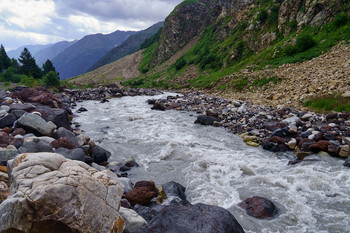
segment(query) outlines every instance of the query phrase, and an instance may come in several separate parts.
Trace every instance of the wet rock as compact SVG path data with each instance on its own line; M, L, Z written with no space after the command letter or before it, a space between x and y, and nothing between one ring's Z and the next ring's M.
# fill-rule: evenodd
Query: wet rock
M157 214L158 213L166 206L162 205L153 205L149 207L137 204L134 206L134 210L148 222L150 222Z
M148 99L147 102L149 105L152 105L156 103L156 99Z
M106 162L111 155L111 152L110 152L99 146L96 145L91 148L91 155L94 160L94 162L99 164L100 163Z
M120 214L123 219L124 219L125 223L125 228L123 232L126 233L131 233L136 232L145 225L147 224L147 223L144 218L143 218L139 215L134 210L121 207L119 211Z
M0 205L0 232L49 232L53 233L66 232L86 233L105 232L122 232L123 228L123 222L118 212L119 203L123 190L115 174L108 171L99 172L84 163L65 159L62 155L49 153L38 153L36 154L25 154L19 155L8 165L11 169L11 181L14 185L11 188L11 196ZM43 175L46 179L43 183Z
M166 107L162 104L157 102L155 103L154 103L152 108L150 109L154 110L165 111L166 109Z
M81 107L76 111L79 113L88 111L86 108L82 107Z
M27 131L32 132L37 135L40 136L42 135L47 136L52 136L56 127L54 125L47 122L44 119L37 115L28 113L25 113L17 122L18 126L23 128Z
M262 197L255 196L251 198L249 198L238 204L241 208L245 209L247 214L251 216L256 218L261 219L271 218L277 215L278 211L278 210L272 201Z
M118 169L122 172L129 171L131 168L127 166L124 165L122 166Z
M152 199L158 195L157 190L153 181L140 181L135 184L135 185L133 189L129 192L125 194L126 199L130 202L130 204L134 206L134 205L138 204L143 205L147 205L151 200Z
M72 149L63 148L59 148L55 150L55 153L63 155L66 159L75 160L85 162L85 155L84 151L80 148Z
M348 157L345 161L343 165L347 167L350 167L350 157Z
M206 125L213 125L215 121L216 122L221 121L218 118L210 116L200 115L196 118L198 119L193 123L197 124Z
M130 167L138 167L139 166L138 163L132 160L128 161L125 163L125 166Z
M19 149L18 151L21 153L30 153L47 152L53 152L53 149L49 141L43 140L39 138L34 138L30 140L25 140L23 144Z
M0 118L0 128L8 127L12 127L14 123L17 119L14 114L10 113L4 116L5 117Z
M159 211L151 221L144 227L139 230L140 233L169 233L173 232L190 233L200 233L204 232L209 233L215 233L219 232L224 233L244 233L243 229L231 213L223 208L220 207L207 205L200 203L195 205L174 205L166 206Z
M186 202L185 187L184 187L180 184L173 181L172 181L162 185L164 191L166 195L167 199L170 203L175 203Z
M52 147L56 149L59 148L74 149L78 147L75 144L71 143L69 139L64 137L61 138L56 140L55 140L51 142Z
M296 149L295 154L298 158L302 160L306 157L311 155L312 153L313 152L298 150L297 151Z

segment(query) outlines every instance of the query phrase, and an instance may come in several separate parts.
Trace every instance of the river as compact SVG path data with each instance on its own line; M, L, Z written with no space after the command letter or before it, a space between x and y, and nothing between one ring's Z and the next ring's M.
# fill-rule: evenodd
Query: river
M350 232L350 169L342 166L344 161L326 156L320 157L316 156L310 157L321 160L316 162L303 162L293 166L287 165L292 154L275 155L260 148L247 147L240 137L227 132L222 128L194 124L196 113L182 112L173 110L164 112L151 110L146 101L149 97L145 96L114 98L108 103L100 103L96 101L87 101L78 104L78 108L82 106L89 110L80 114L73 120L80 123L81 127L92 140L101 141L101 146L111 151L113 155L110 160L122 161L126 158L134 158L141 167L131 169L129 176L133 181L146 180L153 180L158 185L171 181L175 181L186 187L186 194L192 204L200 202L223 207L227 209L235 216L246 232L258 232L323 233ZM272 200L279 209L279 214L274 220L258 220L247 215L236 205L241 201L253 196L261 196ZM151 98L167 97L166 94Z

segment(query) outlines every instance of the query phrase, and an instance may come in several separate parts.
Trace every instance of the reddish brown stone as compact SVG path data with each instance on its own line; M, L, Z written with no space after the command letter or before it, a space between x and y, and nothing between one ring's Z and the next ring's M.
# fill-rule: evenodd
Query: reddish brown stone
M11 130L11 128L7 127L4 128L0 131L7 133L5 134L10 134Z
M301 148L302 148L303 144L307 142L309 143L314 142L312 140L305 138L306 139L301 139L298 143L298 147Z
M12 138L14 137L10 138L10 140L9 144L15 146L16 148L20 148L23 144L23 139L21 138Z
M0 144L4 144L8 145L10 140L10 139L7 133L6 133L2 131L0 131Z
M125 194L125 197L129 202L133 206L137 204L143 205L147 205L152 199L158 195L158 192L153 181L141 181L136 183L133 189L129 192Z
M277 136L273 136L271 139L272 142L279 144L284 144L284 143L283 139Z
M26 131L22 128L17 128L13 131L12 135L14 136L19 135L25 135L26 133Z
M251 198L249 198L238 204L238 206L244 209L245 209L246 213L251 216L260 219L270 218L275 216L278 212L277 208L276 207L273 202L267 199L262 197L255 196Z
M61 100L56 96L50 93L41 93L37 95L29 98L29 101L35 103L39 103L45 105L47 105L53 108L55 107L55 101L59 107L60 105L61 107L62 103Z
M53 148L58 149L56 148L61 148L61 147L69 149L73 149L77 148L77 146L70 142L67 138L63 137L57 140L52 141L51 144Z
M328 147L331 143L329 141L323 140L318 141L316 144L314 144L309 147L310 151L314 152L312 153L317 153L321 151L323 151L327 152L328 148Z

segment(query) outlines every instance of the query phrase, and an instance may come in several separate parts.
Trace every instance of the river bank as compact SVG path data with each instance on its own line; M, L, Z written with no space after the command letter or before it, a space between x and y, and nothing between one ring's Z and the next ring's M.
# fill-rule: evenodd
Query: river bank
M155 90L122 90L115 86L87 90L83 91L79 90L67 90L56 96L43 90L29 91L26 89L19 90L12 93L2 94L2 110L6 112L0 121L17 119L12 123L20 122L13 127L6 127L2 128L2 138L9 139L1 146L7 148L0 151L2 158L4 154L17 159L17 163L20 165L23 157L24 164L35 157L30 156L27 158L17 154L21 153L44 152L44 153L53 152L63 155L65 158L79 160L88 164L98 171L104 173L111 171L120 177L119 181L123 183L124 191L115 191L126 196L120 196L121 205L128 208L132 207L145 219L150 220L154 217L152 213L158 209L158 213L162 213L161 209L165 206L160 206L159 204L165 196L172 199L184 201L184 187L177 183L166 183L165 181L161 187L155 187L155 182L141 182L134 185L130 183L130 179L125 178L129 170L136 173L140 171L137 167L139 162L144 167L145 163L141 160L134 159L124 155L123 161L114 160L113 154L120 154L121 150L113 151L112 155L107 147L103 146L103 141L92 141L88 136L84 136L84 131L80 130L79 123L84 126L86 120L98 118L97 122L92 122L92 124L104 130L100 131L107 137L114 137L110 126L114 119L108 117L109 111L115 111L120 104L127 107L130 102L117 102L113 105L117 99L109 99L115 97L125 97L125 101L129 96L152 95L161 93ZM251 135L243 135L242 137L251 145L256 145L268 138L275 141L274 137L285 138L274 135L272 138L272 130L259 127L265 123L274 124L279 126L284 133L287 130L280 126L281 121L295 117L299 117L301 124L307 124L314 123L310 118L319 119L317 115L312 115L307 121L304 113L299 113L295 110L281 109L287 112L283 117L277 115L278 109L268 109L242 102L234 102L227 100L208 96L198 93L188 93L181 96L172 96L165 99L147 101L153 104L153 108L163 110L172 109L195 112L202 114L196 122L208 125L223 126L231 132L242 134L246 132ZM348 134L348 129L346 125L348 118L344 118L344 113L341 115L336 115L340 123L322 122L330 125L337 134L335 138L329 141L333 144L338 141L341 147L343 136ZM41 121L39 126L31 127L25 123L33 121L31 119L21 120L23 116L28 117L28 115L35 115L42 117L45 122ZM290 124L288 128L288 133L291 127L297 127L301 132L297 131L296 135L309 131L296 120L297 125ZM83 122L77 122L71 126L71 120L70 116L80 114L85 117ZM149 122L152 117L148 118L147 115L140 116L128 117L128 122L136 122L143 118ZM78 102L86 100L96 100L93 102L95 110L90 107L85 108ZM142 232L154 232L155 228L159 229L160 221L154 225L150 224L148 229ZM173 209L169 212L183 211L185 217L192 212L186 208L182 209ZM4 173L5 167L1 167L2 171L1 175L8 187L9 182ZM16 170L17 165L6 164L10 175L12 169ZM208 207L200 206L196 206L197 210L191 214L203 211ZM102 121L109 121L109 127L103 129ZM141 137L140 140L146 140L137 134L138 128L134 129L130 128L127 130L133 130L134 134ZM43 171L35 169L34 175L39 177ZM245 226L247 225L245 218L240 216L239 222L244 222ZM158 219L163 220L169 223L166 217L160 215ZM234 221L229 213L225 221ZM223 209L214 209L222 214L227 214ZM141 206L136 207L137 203L149 206L146 209ZM145 221L132 219L140 224L144 225ZM103 106L109 106L109 101L113 102L110 109ZM272 147L278 145L279 151L282 144L275 143ZM50 160L42 163L49 167ZM35 160L30 162L41 164L40 160ZM169 155L164 154L163 160L167 160ZM11 185L12 192L24 190L17 190ZM93 135L91 131L87 131L86 135ZM155 120L155 128L160 122L156 123L158 119L152 119ZM242 200L249 197L249 195L242 198L237 198ZM72 174L64 175L69 179ZM129 213L127 219L135 213ZM5 195L10 195L8 188ZM218 216L213 216L207 215L212 219ZM122 138L116 142L121 144ZM118 112L118 115L123 115L123 112ZM251 118L260 120L256 121L250 120ZM221 232L227 232L223 227ZM214 200L219 196L213 195ZM25 179L20 182L29 182ZM329 135L328 130L324 135ZM253 131L258 135L252 135ZM192 226L188 224L188 230ZM12 114L15 118L8 116ZM307 136L314 135L313 132ZM88 172L89 168L84 167ZM177 190L175 193L170 190ZM2 165L6 165L3 160ZM81 119L78 117L72 119ZM29 136L28 133L34 133ZM104 188L100 186L99 190ZM195 192L204 192L199 190ZM120 223L119 220L114 223ZM151 106L146 107L148 110ZM24 112L32 112L28 114ZM295 116L292 114L300 114ZM45 161L43 157L41 161ZM247 199L247 203L251 202ZM245 206L249 207L249 203Z

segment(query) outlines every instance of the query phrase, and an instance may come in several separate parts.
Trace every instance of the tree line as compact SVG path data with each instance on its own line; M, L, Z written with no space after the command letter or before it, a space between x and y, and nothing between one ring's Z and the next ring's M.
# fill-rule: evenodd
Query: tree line
M36 62L34 57L31 54L27 48L24 48L19 57L18 60L13 58L11 60L8 56L2 44L0 47L0 81L4 82L13 83L19 83L27 86L40 85L44 85L50 87L59 86L60 82L59 73L57 73L53 64L49 59L43 64L42 68L39 67Z

